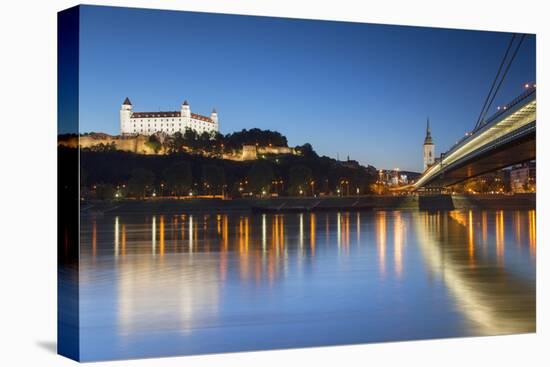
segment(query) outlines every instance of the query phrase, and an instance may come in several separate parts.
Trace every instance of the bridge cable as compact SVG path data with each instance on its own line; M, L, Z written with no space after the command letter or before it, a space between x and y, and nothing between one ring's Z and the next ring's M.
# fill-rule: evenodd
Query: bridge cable
M497 94L515 58L520 48L522 43L526 36L527 35L523 34L505 70L500 81L495 90L495 92L492 97L482 118L482 122L485 117Z
M475 126L474 129L475 130L478 128L481 123L484 110L485 110L488 102L492 93L498 78L501 72L510 50L516 36L515 32L511 38L503 58L493 81L490 89L485 100L479 115Z

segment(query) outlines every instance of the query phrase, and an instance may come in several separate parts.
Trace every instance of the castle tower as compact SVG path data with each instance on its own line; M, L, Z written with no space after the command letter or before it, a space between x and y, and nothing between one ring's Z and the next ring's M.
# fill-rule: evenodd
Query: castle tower
M211 113L210 117L212 121L216 124L218 124L218 115L216 109L214 108Z
M182 103L181 108L181 117L190 119L191 117L191 112L189 104L187 100L186 100Z
M132 111L133 107L128 97L126 97L126 98L121 106L120 113L120 129L121 135L131 134L133 132L131 127L130 120L132 115Z
M435 160L435 146L432 139L430 129L429 117L427 120L426 135L424 142L423 149L423 167L424 171L432 165L434 164Z

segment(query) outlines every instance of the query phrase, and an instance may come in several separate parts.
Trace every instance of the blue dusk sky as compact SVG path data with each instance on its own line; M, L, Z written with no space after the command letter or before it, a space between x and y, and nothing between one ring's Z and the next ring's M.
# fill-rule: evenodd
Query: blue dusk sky
M119 109L125 97L129 97L136 111L179 110L181 103L187 98L193 112L208 116L214 106L219 114L221 133L227 133L255 127L279 131L287 137L291 146L310 142L319 154L344 159L349 155L351 159L380 168L395 168L420 171L422 167L422 145L425 133L426 119L429 115L437 154L446 150L474 126L510 38L510 33L393 26L338 22L106 7L82 6L81 11L80 48L80 132L98 131L119 134ZM535 81L535 35L529 35L525 39L489 114L523 92L523 83Z

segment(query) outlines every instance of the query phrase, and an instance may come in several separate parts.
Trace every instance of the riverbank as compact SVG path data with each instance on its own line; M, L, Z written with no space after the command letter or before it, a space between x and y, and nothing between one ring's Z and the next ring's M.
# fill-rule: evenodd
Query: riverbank
M446 210L476 208L497 209L534 209L536 205L536 194L516 194L514 195L440 195L380 196L335 197L313 198L287 197L265 199L251 198L243 198L227 200L219 199L191 199L179 200L169 199L123 200L111 202L99 201L82 203L81 210L82 214L105 213L109 212L120 213L149 212L160 213L197 212L219 212L242 211L269 212L292 212L341 210L350 211L381 210Z

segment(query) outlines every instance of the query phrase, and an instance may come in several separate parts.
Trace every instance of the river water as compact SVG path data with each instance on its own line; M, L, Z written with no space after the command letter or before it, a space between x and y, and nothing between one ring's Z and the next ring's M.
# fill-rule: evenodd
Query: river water
M83 215L81 221L80 282L81 360L97 360L162 356L436 338L535 332L536 233L534 210L462 210L434 213L410 210L406 211L341 212L271 214L230 213L224 214L106 214L102 216Z

